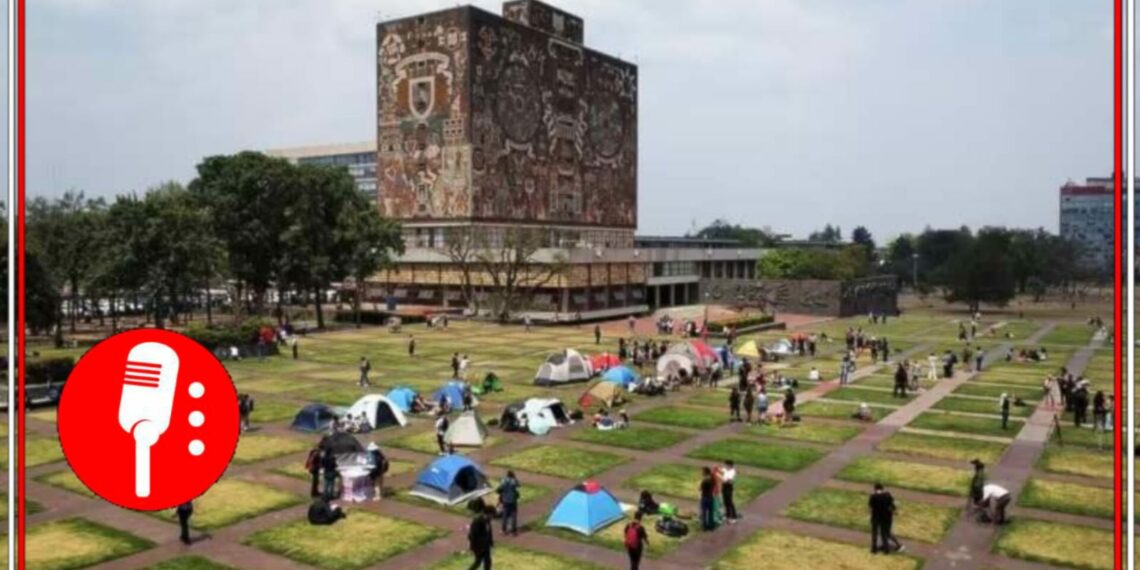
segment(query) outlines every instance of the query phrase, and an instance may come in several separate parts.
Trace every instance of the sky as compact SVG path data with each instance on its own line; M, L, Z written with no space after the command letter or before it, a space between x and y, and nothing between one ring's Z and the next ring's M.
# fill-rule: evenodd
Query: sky
M639 64L639 234L680 234L718 218L802 237L829 222L849 233L857 224L867 226L879 240L928 227L1003 225L1058 230L1058 187L1070 179L1109 175L1112 167L1112 3L1051 0L566 0L550 2L585 19L586 45ZM98 197L141 191L167 180L189 182L201 157L244 150L366 140L375 136L375 21L457 5L437 0L39 0L28 4L28 195L53 196L75 189ZM501 3L479 0L473 4L497 13Z

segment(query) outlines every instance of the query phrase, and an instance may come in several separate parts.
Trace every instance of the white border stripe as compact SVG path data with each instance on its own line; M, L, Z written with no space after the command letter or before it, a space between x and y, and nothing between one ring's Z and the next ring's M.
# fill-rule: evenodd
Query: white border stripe
M16 99L15 94L16 60L16 0L9 0L7 20L8 31L7 122L8 150L8 191L7 195L8 251L7 277L8 285L8 395L8 511L8 568L16 568L16 506L19 498L13 495L16 488L16 426L15 415L16 357L16 264L16 155L15 118Z

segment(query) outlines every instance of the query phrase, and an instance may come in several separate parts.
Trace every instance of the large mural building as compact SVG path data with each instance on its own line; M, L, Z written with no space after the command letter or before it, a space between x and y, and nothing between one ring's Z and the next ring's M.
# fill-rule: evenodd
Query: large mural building
M637 222L637 121L638 75L636 66L584 46L583 19L534 0L517 0L504 4L503 17L468 6L380 23L377 28L378 72L377 176L379 205L385 215L402 220L411 240L433 246L444 240L444 227L472 224L492 233L505 225L529 224L551 229L553 244L631 247Z

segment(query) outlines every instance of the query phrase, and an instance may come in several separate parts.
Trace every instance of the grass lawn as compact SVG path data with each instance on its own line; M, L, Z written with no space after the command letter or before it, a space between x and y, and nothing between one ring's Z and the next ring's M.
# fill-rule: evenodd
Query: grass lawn
M40 476L36 478L37 481L73 492L89 498L96 498L96 495L87 488L79 479L74 472L69 469L62 471L56 472Z
M541 445L493 460L492 465L577 480L585 479L628 461L626 457L602 452L550 445Z
M1008 429L1003 430L1000 418L989 418L959 415L937 412L923 412L907 426L912 428L942 431L1007 438L1014 438L1022 427L1023 421L1010 417Z
M1110 518L1114 517L1113 489L1087 486L1036 478L1030 478L1018 499L1018 505L1032 508L1102 518Z
M652 451L670 447L688 438L687 434L676 431L640 426L632 426L625 429L604 431L595 429L587 428L576 430L571 437L572 440L617 447L639 450Z
M689 453L688 457L714 461L718 463L728 460L732 460L741 465L791 472L798 471L818 460L826 454L818 449L753 441L744 439L726 439L703 446Z
M305 520L299 520L257 532L245 539L245 544L304 563L331 570L356 570L368 567L429 542L447 534L442 530L354 509L348 513L348 517L331 526L312 526Z
M110 560L130 555L154 547L153 542L95 522L80 518L72 518L28 527L26 535L26 567L35 570L67 570L92 566Z
M191 527L201 531L212 531L273 511L279 510L307 502L307 499L288 492L278 490L268 486L236 479L224 479L218 482L194 502L194 513L191 519ZM176 512L173 509L149 513L169 522L177 522Z
M796 414L806 417L819 417L843 419L850 419L859 407L859 403L830 402L816 400L797 407ZM892 413L895 409L877 406L869 403L873 417L877 421Z
M57 408L53 407L32 412L26 414L28 418L32 418L49 423L57 423ZM4 433L0 435L7 436L6 427Z
M434 455L438 453L439 449L434 430L429 430L402 436L384 442L385 446L409 450L427 454ZM503 437L494 435L488 435L484 441L483 448L493 447L506 441ZM466 448L462 446L456 446L458 451Z
M251 434L241 435L233 461L237 464L249 464L310 449L312 445L296 439L267 435Z
M869 404L883 404L889 406L900 406L908 402L914 395L908 392L908 397L894 397L890 391L855 387L850 386L837 389L828 393L823 397L828 400L853 402L857 404L865 402Z
M194 555L190 555L179 557L164 561L154 565L146 567L144 570L237 570L236 568L218 563L203 557Z
M866 544L857 545L821 539L782 531L761 530L745 542L735 547L713 565L714 570L752 570L759 567L769 570L799 570L819 568L840 568L844 570L918 570L921 566L921 560L905 555L882 556L871 554Z
M703 430L715 428L730 422L727 408L722 412L716 412L707 409L677 406L663 406L636 414L632 419L656 423Z
M299 410L298 404L276 400L255 398L254 409L250 416L251 423L272 423L287 420L292 420Z
M25 438L25 466L28 468L63 460L64 458L58 439L50 437L30 435ZM3 452L0 456L0 470L6 470L8 466L8 454Z
M994 399L996 409L996 401L1004 392L1012 397L1019 397L1032 406L1040 401L1041 390L1022 386L1013 386L973 381L968 381L957 388L952 394L959 395L981 396Z
M1054 430L1051 435L1051 441L1055 443L1060 442L1067 446L1077 446L1105 450L1112 450L1114 445L1113 430L1100 432L1087 428L1075 428L1071 422L1063 421L1060 433ZM1071 417L1069 412L1064 416Z
M936 403L932 408L940 410L984 414L988 414L1000 417L1000 410L997 399L990 400L956 397L952 395L948 395ZM1028 406L1010 406L1010 418L1023 417L1028 417L1034 409Z
M623 486L638 491L647 490L655 495L663 495L695 501L699 500L699 486L701 478L701 468L692 465L676 464L660 464L628 480ZM767 478L738 474L734 489L734 499L740 506L775 486L779 481Z
M685 404L717 408L723 410L726 414L729 408L728 402L730 391L722 389L712 390L702 389L695 392L692 396L685 400Z
M898 432L877 445L879 451L942 459L959 460L965 465L971 460L977 458L988 464L993 464L999 459L1008 446L1002 443L974 440L955 437L902 432Z
M545 553L520 549L509 546L496 546L493 553L494 567L500 570L604 570L605 567L578 560ZM458 553L450 556L430 567L430 570L466 570L470 565L472 558L469 553Z
M1098 451L1085 448L1073 447L1060 447L1052 445L1046 447L1037 467L1048 472L1109 479L1113 477L1114 463L1112 450Z
M863 457L857 459L843 468L836 478L848 481L865 483L869 485L880 482L889 488L894 487L954 496L966 496L968 492L971 472L966 470L869 457Z
M770 424L747 426L746 431L751 434L762 436L830 444L839 444L847 441L863 431L863 427L854 424L806 423L801 422L791 427L785 428Z
M867 493L839 489L819 488L805 495L788 507L784 514L789 517L806 521L870 532ZM930 543L939 542L958 518L960 509L936 506L926 503L896 500L898 511L894 519L893 532L898 536Z
M1015 558L1090 570L1112 570L1114 563L1114 537L1112 531L1022 518L1011 521L1001 532L994 546L996 552Z
M626 518L615 522L590 536L586 536L571 530L561 528L545 527L545 520L539 521L538 532L569 540L603 547L624 552L624 527L630 519ZM693 521L687 521L690 527L690 533L683 537L675 538L660 534L653 530L658 517L650 515L643 516L642 523L650 537L650 542L645 551L645 555L651 558L658 558L667 554L675 549L684 541L695 534L700 533Z
M1039 395L1041 392L1041 387L1045 376L1051 369L1036 370L1024 369L1005 368L991 371L986 371L979 377L979 381L1018 386L1026 390L1035 391Z
M1040 340L1040 344L1053 345L1074 345L1083 347L1088 344L1091 339L1094 331L1092 327L1085 325L1075 325L1058 325Z

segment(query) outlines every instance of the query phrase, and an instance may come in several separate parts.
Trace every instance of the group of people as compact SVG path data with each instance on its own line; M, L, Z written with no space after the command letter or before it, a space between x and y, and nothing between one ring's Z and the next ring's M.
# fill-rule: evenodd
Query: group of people
M753 424L753 409L756 414L755 424L764 425L772 421L784 426L791 425L795 420L795 411L796 395L793 387L787 386L783 388L784 394L777 413L770 413L770 400L766 385L761 380L747 385L742 392L736 385L731 390L728 397L730 421Z
M1095 430L1108 431L1111 424L1111 411L1114 407L1114 396L1099 390L1090 396L1090 381L1082 376L1075 376L1062 367L1058 376L1047 376L1043 384L1043 395L1050 405L1056 407L1054 388L1060 397L1060 404L1064 411L1072 414L1075 427L1079 428L1088 423L1088 413L1091 402L1093 417L1092 425Z

